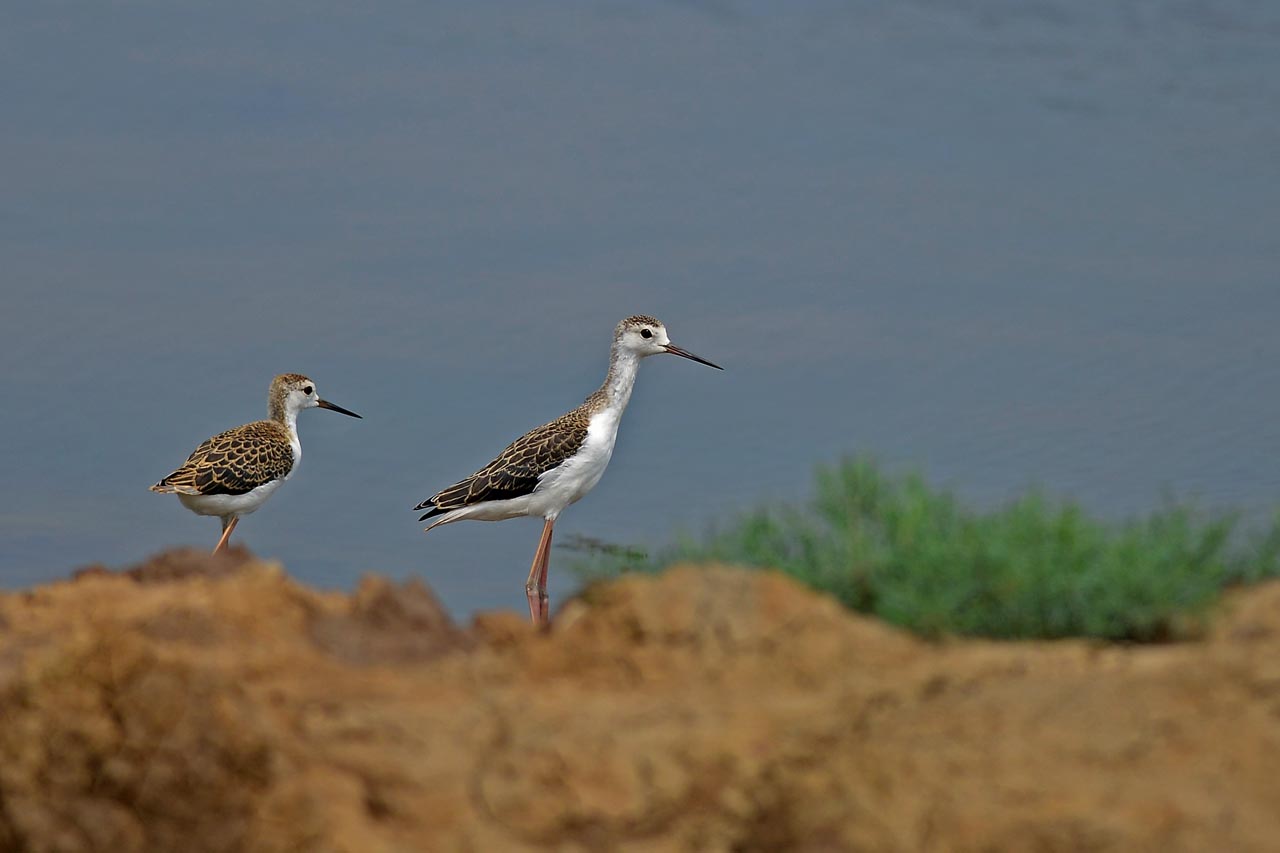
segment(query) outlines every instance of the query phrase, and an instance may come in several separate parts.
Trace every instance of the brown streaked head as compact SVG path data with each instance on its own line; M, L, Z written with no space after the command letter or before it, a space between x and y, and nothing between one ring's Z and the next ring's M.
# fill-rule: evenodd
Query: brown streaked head
M296 373L285 373L274 377L270 390L269 411L271 419L285 422L291 413L295 416L298 411L307 408L318 407L327 409L360 419L362 416L319 397L314 381L304 375Z
M671 343L665 325L655 318L645 315L635 315L622 320L615 329L615 346L643 358L655 354L673 354L717 369L724 370L720 366Z

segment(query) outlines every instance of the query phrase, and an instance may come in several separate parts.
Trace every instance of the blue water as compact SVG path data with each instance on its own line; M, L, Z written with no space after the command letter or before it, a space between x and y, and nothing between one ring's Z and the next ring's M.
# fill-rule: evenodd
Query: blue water
M632 312L659 315L676 342L727 367L723 374L674 358L646 362L609 471L595 493L563 515L556 533L646 544L748 505L803 497L813 465L865 450L896 466L915 466L978 501L997 501L1035 483L1117 516L1151 507L1167 489L1211 505L1265 511L1280 493L1280 7L1246 0L997 0L775 4L697 3L291 4L226 3L196 11L162 3L37 5L9 10L0 33L0 401L0 583L13 588L57 577L90 561L124 566L171 544L213 545L218 525L146 490L210 433L265 415L265 389L275 372L307 372L327 397L366 416L364 421L304 412L302 469L236 537L308 582L348 588L364 570L426 578L456 612L519 606L539 523L459 524L424 535L409 507L488 461L508 440L578 403L602 378L612 324ZM571 580L552 576L553 604Z

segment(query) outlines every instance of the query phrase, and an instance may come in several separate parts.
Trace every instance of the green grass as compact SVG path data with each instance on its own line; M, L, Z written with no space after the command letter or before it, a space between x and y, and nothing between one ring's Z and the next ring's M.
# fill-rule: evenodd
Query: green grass
M1250 534L1240 530L1237 514L1207 513L1170 501L1147 516L1121 523L1094 518L1075 502L1051 500L1034 492L989 512L966 506L951 493L928 485L919 475L891 476L870 459L856 458L817 472L815 495L807 507L762 509L746 513L700 537L684 537L653 553L583 540L575 569L589 579L611 577L625 571L653 571L677 561L719 561L746 566L776 568L862 612L872 614L928 637L956 634L1001 638L1095 637L1109 640L1150 642L1182 639L1199 633L1207 610L1225 587L1280 576L1280 516L1267 530Z

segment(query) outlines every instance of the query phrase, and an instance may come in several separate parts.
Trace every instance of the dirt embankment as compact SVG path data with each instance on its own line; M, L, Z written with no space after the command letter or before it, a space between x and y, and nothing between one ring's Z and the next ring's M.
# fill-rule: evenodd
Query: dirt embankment
M89 573L73 581L0 596L0 850L110 851L903 850L1274 850L1280 847L1280 584L1256 589L1231 600L1205 642L1133 650L1085 644L922 643L843 609L774 575L687 568L598 587L560 611L550 632L537 634L516 614L490 614L465 630L451 623L424 586L367 579L354 595L316 592L292 582L280 569L235 552L222 559L175 552L125 574Z

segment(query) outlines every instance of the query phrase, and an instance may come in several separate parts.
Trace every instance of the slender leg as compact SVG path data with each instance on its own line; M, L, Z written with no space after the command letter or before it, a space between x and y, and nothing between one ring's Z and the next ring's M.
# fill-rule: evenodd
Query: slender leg
M546 524L546 544L542 554L542 558L537 587L539 592L541 624L545 625L549 623L549 595L547 591L549 562L554 524L554 519Z
M225 518L223 521L223 533L212 553L216 554L226 547L227 543L232 532L238 523L238 516L231 516L229 523Z
M547 625L549 610L549 599L546 589L546 577L554 520L546 519L543 530L526 583L526 592L531 619L535 625Z

